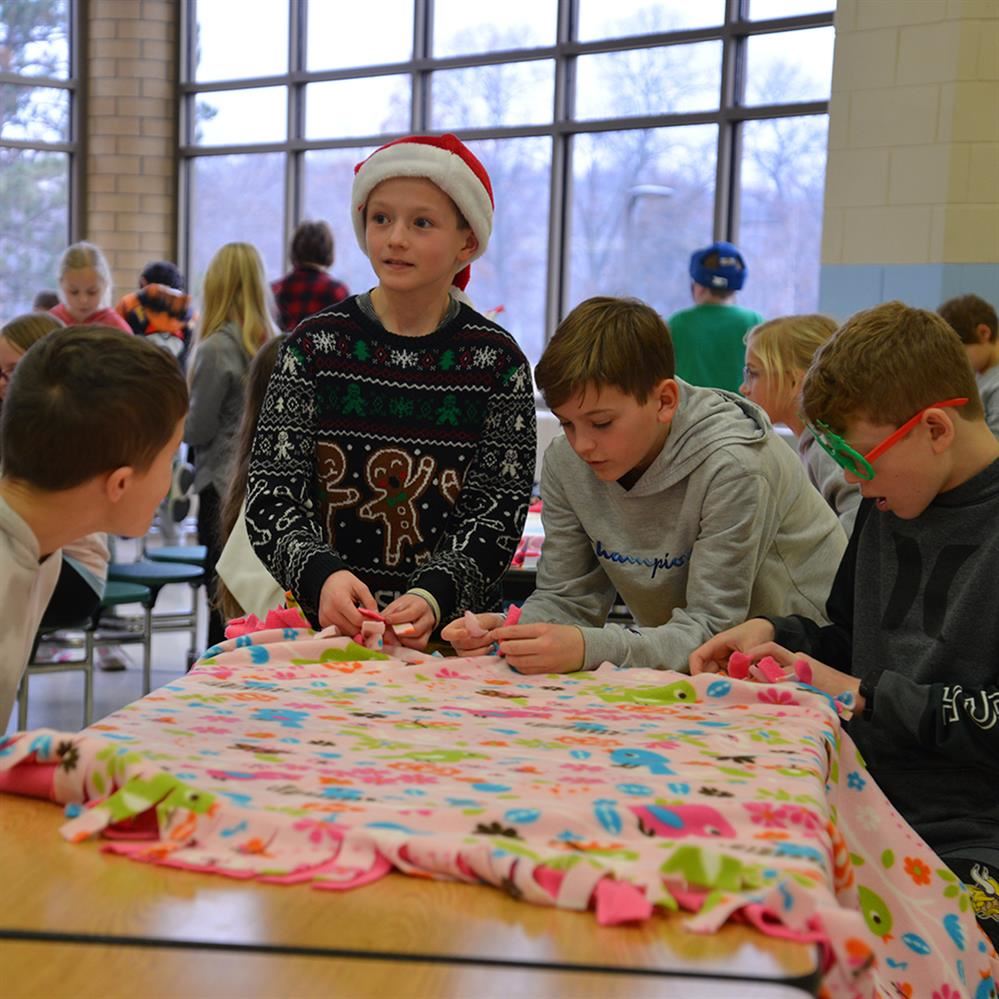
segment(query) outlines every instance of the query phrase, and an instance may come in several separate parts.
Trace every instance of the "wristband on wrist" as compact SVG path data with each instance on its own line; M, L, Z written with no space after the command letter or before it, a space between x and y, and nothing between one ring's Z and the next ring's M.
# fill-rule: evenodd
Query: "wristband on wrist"
M869 720L873 714L876 689L879 681L884 670L877 669L873 671L861 679L858 692L864 700L864 706L862 712L862 717Z
M417 595L426 601L435 617L434 629L440 625L441 617L441 610L439 604L433 594L427 590L422 588L416 587L406 591L407 594Z

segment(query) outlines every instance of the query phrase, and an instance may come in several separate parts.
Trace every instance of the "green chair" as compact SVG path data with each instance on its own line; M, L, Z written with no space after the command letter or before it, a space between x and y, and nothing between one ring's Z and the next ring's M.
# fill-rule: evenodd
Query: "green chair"
M170 562L141 559L132 563L111 563L108 568L108 579L120 582L136 583L150 588L153 609L160 592L164 586L179 583L188 583L191 588L192 598L190 610L181 612L157 612L153 610L150 616L150 634L165 631L189 630L191 638L189 657L197 658L199 615L198 589L204 582L204 566L183 562Z
M145 549L145 558L157 562L191 564L204 567L207 557L207 550L205 545L172 545Z
M92 616L62 623L58 626L37 634L29 663L21 679L18 692L18 729L23 730L27 727L29 692L29 681L31 676L82 670L84 677L84 728L93 722L93 706L94 648L97 643L104 645L120 645L132 642L143 642L143 692L148 693L151 686L151 672L150 617L153 599L150 588L143 585L113 581L108 581L99 607ZM101 630L102 616L109 608L138 602L145 609L144 626L140 631L126 634L110 633ZM71 637L74 632L83 632L82 658L65 660L42 660L38 658L38 649L42 642L64 649L81 648L80 638Z

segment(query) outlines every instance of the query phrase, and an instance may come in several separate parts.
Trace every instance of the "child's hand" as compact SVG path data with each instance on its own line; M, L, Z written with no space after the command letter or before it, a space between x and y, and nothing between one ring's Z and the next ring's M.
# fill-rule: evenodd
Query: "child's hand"
M846 691L854 694L857 712L861 711L863 707L859 697L859 678L844 673L820 661L802 653L794 653L771 641L749 649L745 652L756 662L766 656L770 656L786 669L793 671L795 663L806 662L811 671L810 685L830 695L835 698Z
M582 668L585 648L582 632L576 626L545 623L522 625L506 625L495 628L485 637L490 641L498 641L500 651L510 665L522 673L529 674L574 672Z
M373 610L377 609L376 603L367 586L356 576L347 570L340 570L329 576L322 587L319 604L319 619L320 627L336 626L342 635L353 636L360 632L363 619L356 607L361 606Z
M386 607L382 613L386 623L392 626L408 623L415 629L412 634L396 636L402 646L417 649L425 649L436 622L433 610L425 599L417 594L407 593L400 596Z
M775 629L769 621L761 618L755 618L720 633L698 647L689 657L689 665L691 676L704 672L716 672L726 668L730 654L735 651L748 653L752 648L774 641Z
M503 625L504 615L497 613L484 613L472 616L476 621L479 627L480 634L473 634L469 627L468 612L465 618L458 618L448 624L441 632L441 637L450 643L459 655L465 657L488 655L492 640L488 637L489 630Z

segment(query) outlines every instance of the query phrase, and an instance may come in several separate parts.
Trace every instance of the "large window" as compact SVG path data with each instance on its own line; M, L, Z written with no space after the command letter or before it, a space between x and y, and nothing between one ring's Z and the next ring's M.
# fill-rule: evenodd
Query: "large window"
M71 0L3 0L0 4L0 299L3 322L30 308L36 291L55 288L57 259L69 241L71 229L71 185L77 129L73 126L75 71L70 40Z
M507 0L502 4L470 4L465 0L368 0L360 5L328 0L242 0L240 18L233 19L229 0L187 0L183 89L184 250L194 287L214 251L227 240L246 239L259 245L272 278L285 269L288 236L301 217L324 217L333 225L339 243L334 272L354 290L367 289L374 276L354 242L348 205L353 166L379 144L409 132L454 131L466 140L491 173L497 206L492 242L485 257L475 263L468 291L481 310L503 309L500 318L534 361L560 317L582 298L601 293L639 296L667 315L690 302L687 262L692 249L722 237L743 245L751 273L739 301L769 316L816 309L834 0Z

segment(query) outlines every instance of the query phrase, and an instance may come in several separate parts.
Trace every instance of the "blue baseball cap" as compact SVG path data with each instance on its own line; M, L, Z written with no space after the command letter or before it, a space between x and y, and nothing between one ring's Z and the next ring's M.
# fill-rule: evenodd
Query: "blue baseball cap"
M720 241L694 252L690 258L689 273L694 282L707 288L724 292L737 291L742 288L748 273L744 259L738 249L730 242ZM714 257L711 266L706 265L706 259Z

